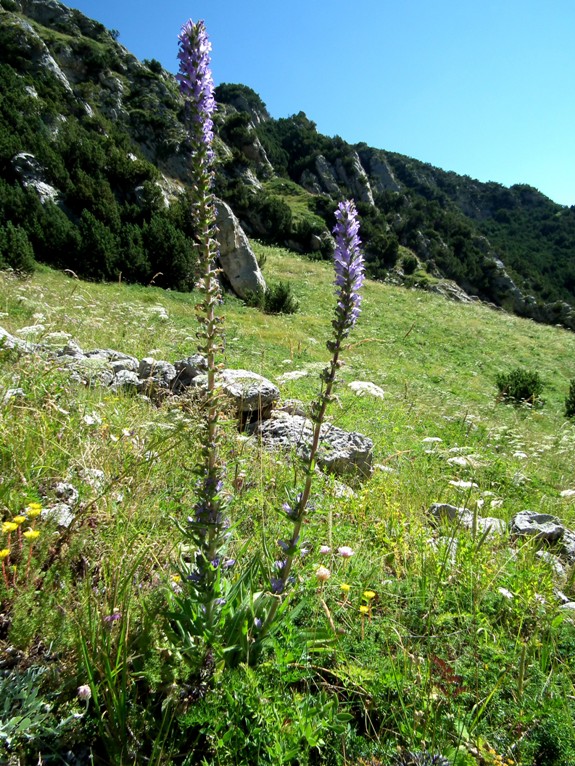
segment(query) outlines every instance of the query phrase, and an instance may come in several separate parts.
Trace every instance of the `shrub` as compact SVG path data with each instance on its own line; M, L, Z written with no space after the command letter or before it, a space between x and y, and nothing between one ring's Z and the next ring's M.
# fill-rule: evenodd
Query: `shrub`
M14 226L9 220L4 227L0 227L0 268L11 268L18 272L24 273L28 273L34 270L35 265L33 248L24 229L19 226Z
M538 373L521 368L516 368L507 373L499 373L495 381L499 391L499 397L507 401L518 404L523 403L528 403L535 404L541 401L540 397L543 387L543 383Z
M246 295L245 300L246 305L261 309L264 313L271 314L291 314L296 313L299 309L299 302L293 294L289 282L281 282L274 284L268 284L267 288L265 292L251 292Z
M410 254L406 254L402 260L402 267L405 275L410 275L414 273L418 265L418 261L415 255Z
M570 386L568 395L565 399L565 416L571 418L575 417L575 377L570 382Z

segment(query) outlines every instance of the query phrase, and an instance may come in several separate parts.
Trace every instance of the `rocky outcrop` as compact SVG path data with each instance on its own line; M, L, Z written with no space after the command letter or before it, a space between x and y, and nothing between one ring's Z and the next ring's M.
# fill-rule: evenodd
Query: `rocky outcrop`
M44 170L36 158L31 153L23 152L14 156L11 161L12 168L17 178L25 189L32 188L37 194L42 204L49 202L57 203L60 198L60 192L54 187L46 182Z
M50 72L63 87L71 94L72 88L66 76L50 52L48 48L41 38L28 21L14 16L14 20L9 22L20 27L19 40L19 45L23 55L27 56L35 69ZM39 6L44 4L39 2Z
M370 184L373 191L378 193L387 191L398 192L402 189L401 185L397 180L389 163L383 152L368 147L358 150L358 154L369 178Z
M315 168L321 190L329 195L337 198L341 193L333 170L331 166L323 155L319 155L315 160Z
M338 180L343 184L351 191L351 195L356 201L363 202L373 205L374 201L373 196L368 177L361 163L358 153L354 151L351 155L343 159L339 157L335 163L335 169Z
M218 230L217 236L219 247L219 263L234 292L240 297L244 298L250 293L265 292L266 284L248 240L232 210L225 202L217 200L217 217L216 221Z
M280 392L276 386L264 377L254 372L238 369L224 369L218 377L218 383L226 397L233 402L240 425L242 429L248 424L268 419L271 415L273 405L279 400Z

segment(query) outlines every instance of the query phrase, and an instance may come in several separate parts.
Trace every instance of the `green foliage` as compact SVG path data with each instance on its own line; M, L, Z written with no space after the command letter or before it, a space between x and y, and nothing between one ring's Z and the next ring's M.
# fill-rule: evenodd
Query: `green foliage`
M19 226L14 226L11 221L7 221L6 226L0 226L0 268L10 268L18 272L27 273L33 271L35 265L33 248L24 229Z
M299 309L299 302L292 292L292 288L289 282L280 281L276 283L268 283L265 292L251 293L246 296L245 301L247 306L260 308L265 314L295 314Z
M195 704L179 722L180 727L191 736L195 730L200 736L201 756L208 762L243 764L304 764L336 762L329 751L339 749L339 738L345 733L350 716L338 710L337 698L325 691L318 691L310 687L309 674L304 667L282 670L267 662L256 670L245 666L229 672L201 702Z
M499 391L499 396L505 401L511 402L516 404L527 403L534 405L541 402L540 396L544 386L540 376L538 372L521 368L516 368L506 373L500 372L496 378L496 384Z
M409 275L413 274L418 266L418 261L416 257L412 254L409 253L404 255L401 262L402 268L405 274Z
M575 379L571 379L570 384L569 390L568 394L565 399L565 416L569 418L575 417Z
M221 83L215 89L215 98L219 103L230 104L240 111L250 112L254 111L262 115L267 115L267 109L265 104L257 93L248 86L240 84Z
M54 700L56 696L48 691L48 678L53 682L54 678L48 666L33 666L23 670L0 670L0 758L5 762L10 762L10 754L37 753L40 748L45 749L65 739L67 734L77 723L77 716L73 714L60 718L55 711Z

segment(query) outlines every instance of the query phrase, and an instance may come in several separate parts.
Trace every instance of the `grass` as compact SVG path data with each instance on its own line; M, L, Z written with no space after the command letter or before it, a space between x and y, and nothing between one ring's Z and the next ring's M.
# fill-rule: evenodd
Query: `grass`
M53 359L1 351L0 401L8 389L24 389L0 408L0 505L5 522L34 502L50 507L58 500L59 482L71 483L80 493L69 528L43 516L34 522L41 534L32 544L12 532L10 563L0 584L3 706L0 710L0 758L56 764L66 751L99 764L269 763L386 764L400 750L440 752L454 764L575 765L574 694L575 629L569 611L561 608L556 588L575 599L572 571L559 580L532 542L513 544L506 536L490 539L431 524L426 511L433 502L446 502L505 519L526 508L555 514L575 530L575 502L561 491L574 488L575 425L563 415L575 358L575 335L476 305L454 304L432 294L367 282L359 324L350 339L329 420L374 439L374 477L346 492L332 476L316 478L306 539L310 552L297 566L290 612L259 665L228 670L204 665L173 642L163 619L179 552L176 524L194 503L197 407L192 400L155 405L140 397L74 384ZM85 349L106 348L173 361L195 352L195 296L122 284L87 284L44 268L25 281L0 273L0 325L13 334L61 347L69 337ZM264 315L227 295L222 306L226 332L224 365L252 370L280 383L282 398L299 398L307 405L318 392L318 373L325 364L333 301L331 266L253 243L258 255L266 255L266 277L289 282L301 306L297 315ZM259 550L273 551L283 523L276 511L301 479L302 468L288 456L264 453L226 425L223 445L233 526L232 553L246 563ZM515 407L497 402L496 375L517 367L538 371L544 384L542 408ZM346 385L353 380L371 381L384 389L384 397L358 396ZM329 568L332 576L320 587L314 575L319 563ZM94 692L88 703L77 699L76 688L87 683ZM333 552L345 544L356 552L349 560Z

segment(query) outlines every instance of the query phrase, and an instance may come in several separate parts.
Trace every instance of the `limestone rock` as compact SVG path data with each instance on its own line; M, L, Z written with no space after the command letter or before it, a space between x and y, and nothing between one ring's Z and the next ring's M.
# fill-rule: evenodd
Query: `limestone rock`
M204 356L196 354L183 359L176 361L174 365L176 372L176 376L172 382L172 389L175 393L179 393L189 386L194 385L200 375L202 375L207 369L207 362Z
M171 384L176 377L176 371L175 366L168 362L163 360L157 360L151 357L146 357L140 361L138 375L141 380L141 387L144 392L149 393L156 392L160 390L167 391L171 388Z
M234 291L239 297L244 298L250 292L265 292L266 284L248 240L232 210L225 202L218 200L216 202L219 251L219 262Z
M335 163L335 168L338 179L351 190L353 198L359 201L374 205L373 195L367 175L362 165L357 152L353 152L351 158L351 163L346 163L339 157Z
M14 349L23 353L31 353L36 349L35 345L16 337L7 332L4 328L0 327L0 349L4 348L10 350Z
M265 420L270 417L273 404L279 399L280 393L278 388L273 383L257 373L239 369L224 369L219 377L219 382L223 391L234 403L242 426L249 422Z
M369 476L372 471L372 457L373 441L357 432L348 432L329 424L323 424L320 435L320 445L317 461L321 468L339 475L354 474ZM270 419L258 424L254 432L260 436L265 447L294 451L304 460L309 458L314 426L311 421L299 415L291 415L286 412L275 412Z
M565 532L565 528L559 520L552 515L526 510L518 513L511 519L509 527L512 535L516 537L535 537L540 540L551 544L560 541Z
M333 170L331 166L323 155L319 155L315 161L315 167L318 178L323 191L331 196L338 197L340 194L340 190Z
M429 508L429 512L434 519L440 522L445 521L455 524L463 529L472 530L475 523L477 533L484 535L489 538L498 535L506 534L507 529L507 525L504 520L494 517L483 517L466 508L462 508L445 503L435 503Z
M122 389L128 389L139 390L142 386L142 382L139 378L136 372L126 369L121 369L114 373L115 375L109 387L115 390Z
M382 152L372 148L365 148L358 152L361 162L369 177L371 187L374 191L379 193L387 191L398 192L401 190L401 186L395 177L392 169L385 156Z
M15 174L25 189L31 188L35 190L39 197L41 203L53 202L56 203L60 198L60 193L56 188L46 182L44 177L45 172L35 156L27 152L22 152L13 157L11 163Z

